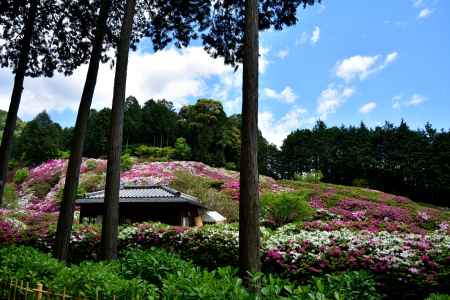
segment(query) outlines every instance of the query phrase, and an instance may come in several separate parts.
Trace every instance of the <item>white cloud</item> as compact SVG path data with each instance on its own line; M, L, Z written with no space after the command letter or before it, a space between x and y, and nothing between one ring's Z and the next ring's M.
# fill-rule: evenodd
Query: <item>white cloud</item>
M315 26L315 27L312 33L311 38L310 40L312 44L316 44L319 41L320 37L320 28L319 26Z
M283 59L287 57L289 53L289 49L281 49L281 51L280 49L276 55L278 58Z
M432 14L432 10L431 10L428 8L423 8L425 9L421 9L417 17L419 19L423 19L428 17Z
M363 80L373 73L378 72L382 70L398 58L398 52L391 52L385 56L384 60L380 62L381 55L371 56L363 56L359 55L353 56L337 62L336 67L336 76L340 77L346 81L350 81L356 78L359 78L359 80Z
M197 97L214 92L208 89L207 80L211 78L218 78L229 89L236 88L240 89L242 77L237 78L239 71L235 73L230 67L224 65L222 59L213 59L200 47L190 47L182 50L168 49L153 54L138 52L130 52L126 95L134 95L142 103L151 98L165 98L174 102L176 107L186 104L188 97ZM31 117L45 109L49 111L77 110L88 66L84 65L77 69L71 77L65 77L59 74L51 78L26 78L24 85L24 91L19 113L21 117ZM101 108L111 106L114 75L114 71L106 65L101 65L99 72L98 80L93 102L93 108ZM13 80L11 72L7 69L0 69L0 109L8 109ZM262 61L262 71L267 65L264 54L268 50L263 50Z
M302 117L307 111L302 108L296 107L285 114L281 119L275 120L272 112L268 111L260 112L258 116L258 126L261 130L264 137L270 142L274 144L280 148L283 142L283 141L289 133L298 128L303 122Z
M402 100L403 97L400 95L398 95L392 98L393 103L392 107L394 108L392 109L399 109L403 106L407 107L411 107L420 105L426 101L428 101L426 97L416 93L412 95L407 99L403 101Z
M315 45L320 39L320 27L316 25L311 33L306 32L302 32L300 36L296 39L295 43L297 46L301 46L308 43L309 42L313 45Z
M401 95L397 95L392 98L393 103L392 108L395 109L400 109L401 105L400 101L401 101L402 96Z
M372 101L370 102L369 102L360 107L359 111L361 112L359 113L367 114L374 110L377 106L378 105L374 102Z
M302 33L296 40L295 44L298 46L300 46L306 44L310 38L308 33L306 32L302 32Z
M286 103L293 103L298 98L295 94L293 89L289 86L287 86L279 93L274 90L269 88L265 88L263 91L263 96L267 98L275 99Z
M427 100L424 96L417 94L413 94L407 101L406 99L405 105L408 106L417 106L421 104Z
M336 87L333 85L329 85L326 89L322 91L317 100L317 112L322 120L326 120L329 114L335 113L339 107L341 107L354 93L354 89L350 87Z

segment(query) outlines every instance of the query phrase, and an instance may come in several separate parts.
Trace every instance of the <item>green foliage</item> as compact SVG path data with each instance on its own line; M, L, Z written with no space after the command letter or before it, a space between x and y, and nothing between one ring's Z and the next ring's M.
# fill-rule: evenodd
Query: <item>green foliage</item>
M376 283L372 276L368 273L363 271L353 271L341 274L329 274L322 277L314 277L309 284L301 286L296 286L290 281L269 275L270 276L260 276L262 279L262 287L261 291L262 299L296 299L301 300L305 299L312 300L358 300L362 299L375 300L381 298L376 289Z
M22 168L17 170L14 177L14 181L16 184L20 184L24 182L28 177L29 176L29 172L28 168Z
M175 273L179 270L187 269L193 267L190 263L186 262L176 255L170 254L166 251L155 248L151 248L150 250L138 250L140 249L126 251L120 260L121 274L128 278L135 278L137 277L159 286L168 275Z
M100 174L89 174L85 176L82 177L79 184L79 188L81 191L85 191L85 193L88 193L96 191L104 187L106 178L104 173Z
M275 194L273 193L266 193L261 197L262 211L262 215L270 225L271 224L277 227L290 223L309 219L314 215L314 210L309 205L308 201L311 195L309 192L298 192L288 192Z
M368 273L364 271L353 271L340 274L334 274L332 275L328 274L323 278L318 278L314 279L314 285L317 287L324 286L325 295L329 298L331 298L337 294L340 296L339 299L346 299L350 300L352 299L356 300L361 299L373 300L381 298L376 289L376 283L373 277Z
M450 295L440 294L432 294L425 300L450 300Z
M41 198L43 198L48 194L52 187L51 183L43 181L44 182L38 182L34 183L31 187L31 189L36 197Z
M61 147L62 141L62 130L60 126L52 121L47 113L44 111L36 116L33 120L27 123L18 141L18 149L21 154L21 158L28 163L40 163L47 160L58 157L58 152Z
M173 156L176 151L174 148L170 147L153 147L145 145L144 146L143 144L138 146L131 150L131 153L141 158L152 159L160 159L167 160L171 157Z
M100 299L112 299L115 294L116 299L157 299L156 288L141 280L137 279L132 279L128 280L121 277L119 272L120 268L118 264L112 263L98 263L86 262L76 266L62 269L53 279L48 286L54 291L63 291L65 287L73 295L80 296L89 299L97 299L97 294Z
M237 167L235 163L231 162L227 162L225 165L225 169L230 170L237 170Z
M185 138L179 137L181 138L177 138L175 142L175 148L174 157L177 159L183 160L187 160L190 158L191 154L191 149L187 142Z
M229 268L220 268L214 271L210 271L204 270L176 256L165 251L153 248L145 251L141 250L134 250L126 252L124 256L120 261L121 267L121 273L128 278L140 278L145 280L158 286L162 286L161 291L162 299L247 299L249 296L243 287L241 281L237 277L235 271Z
M89 171L93 171L97 166L97 165L96 161L92 160L88 160L86 163L86 166Z
M127 170L131 169L134 164L136 160L135 158L128 154L125 154L121 156L121 169L123 170Z
M196 197L206 206L211 210L217 211L226 217L228 221L232 222L238 220L239 214L239 203L231 199L231 197L225 193L218 191L217 188L221 186L223 182L212 181L205 178L193 175L187 172L177 172L175 178L170 185L175 189L179 191Z
M223 135L224 126L227 119L222 104L218 101L210 99L200 99L193 105L189 105L182 107L179 114L180 118L179 124L189 144L192 148L192 158L198 161L202 161L210 165L217 166L223 166L225 162Z
M366 188L369 187L368 181L366 179L362 178L355 178L352 182L352 186L358 187L362 187Z
M69 159L70 155L70 151L66 150L68 151L58 150L57 153L57 158L64 159Z
M22 280L33 286L39 282L48 282L60 271L64 268L64 265L49 256L29 247L19 246L0 247L0 279L11 279Z
M3 200L2 202L3 206L10 209L14 209L18 207L18 201L16 193L15 185L11 183L7 183L4 188Z
M308 172L299 173L295 173L294 176L294 180L307 182L310 183L321 183L319 182L323 179L323 175L321 171L319 170L312 170Z

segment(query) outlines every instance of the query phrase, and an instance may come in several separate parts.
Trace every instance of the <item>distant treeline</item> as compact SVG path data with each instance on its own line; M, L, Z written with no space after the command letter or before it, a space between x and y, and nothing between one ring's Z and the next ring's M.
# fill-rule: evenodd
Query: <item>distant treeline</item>
M324 182L348 185L359 185L397 194L408 196L417 201L428 202L444 206L450 206L450 131L438 131L432 128L431 124L426 124L424 130L411 130L403 120L398 127L386 121L385 125L370 129L363 124L358 127L327 127L324 123L319 121L313 129L303 129L294 131L285 139L281 151L268 160L272 162L271 171L283 178L292 178L295 173L307 172L313 169L322 171Z
M450 131L437 131L428 123L423 130L411 130L404 121L398 127L390 123L374 128L368 128L363 124L357 127L327 127L321 120L311 129L300 129L293 132L286 138L280 150L259 135L258 156L260 173L278 178L291 179L297 174L319 169L323 175L323 181L331 183L362 186L411 197L416 200L450 207ZM200 99L195 104L183 106L177 113L172 102L164 100L150 100L141 106L135 97L127 97L124 124L124 150L135 149L140 145L181 148L179 158L201 161L213 166L239 169L241 115L226 116L221 102L209 99ZM16 138L14 153L16 160L31 165L53 158L67 156L74 128L62 128L56 123L52 122L47 113L43 112L33 120L23 125L20 133ZM110 109L91 110L84 153L85 157L105 157L107 153L110 127ZM180 137L187 145L180 143Z

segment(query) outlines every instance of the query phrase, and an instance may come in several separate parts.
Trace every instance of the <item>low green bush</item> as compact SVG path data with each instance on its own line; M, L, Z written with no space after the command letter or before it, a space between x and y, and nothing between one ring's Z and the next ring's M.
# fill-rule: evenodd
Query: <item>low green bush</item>
M15 185L11 183L7 183L4 188L3 201L3 206L10 209L14 209L18 207L18 199L17 197Z
M262 276L262 285L261 294L264 299L295 299L324 300L328 299L339 300L358 300L362 299L373 300L382 299L375 287L376 283L373 277L368 273L364 271L352 271L341 274L329 274L322 277L316 277L311 280L309 284L301 286L296 286L290 281L270 275L266 276Z
M308 201L311 196L311 192L287 192L283 193L266 193L261 197L262 211L262 216L265 220L268 226L278 227L289 223L311 219L314 214L314 210L310 206Z
M158 299L157 288L139 279L125 279L119 275L120 267L117 263L101 263L85 262L77 266L67 267L63 269L54 277L49 286L50 290L61 292L65 289L70 292L72 296L78 296L89 299L112 299L114 295L116 299Z
M28 168L22 168L17 170L14 177L14 181L16 184L20 184L24 182L28 177L29 176L29 172Z
M57 273L61 271L65 266L55 259L32 248L21 246L8 246L0 248L0 279L5 280L9 280L14 279L20 281L22 280L28 283L32 286L40 282L48 282L55 277Z
M318 184L322 180L323 176L322 172L320 170L316 171L317 170L311 170L310 172L296 173L294 175L294 180L299 181L310 183L314 183Z
M352 186L359 187L368 188L369 186L369 184L367 180L363 178L355 178L352 182Z
M125 154L121 156L121 169L123 170L127 170L131 169L134 164L136 160L137 159L128 154Z
M134 278L138 277L157 285L161 285L164 279L168 277L169 274L175 273L179 270L187 269L191 269L192 265L178 257L163 250L152 248L149 250L140 250L138 249L125 252L123 256L120 260L121 272L126 278Z
M175 148L172 156L174 157L172 158L183 160L188 160L191 156L191 148L188 144L185 138L179 137L181 138L177 138L175 142Z
M425 300L450 300L450 295L438 294L432 294Z
M88 174L80 179L80 183L79 185L81 189L89 193L91 192L98 191L98 190L103 188L105 184L106 178L105 173L100 173L102 174Z

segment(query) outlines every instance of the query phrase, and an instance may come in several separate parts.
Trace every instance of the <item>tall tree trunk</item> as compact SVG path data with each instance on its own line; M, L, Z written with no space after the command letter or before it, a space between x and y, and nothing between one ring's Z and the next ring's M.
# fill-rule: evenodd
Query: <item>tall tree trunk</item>
M120 34L120 39L118 48L114 84L113 101L112 105L111 124L110 147L108 155L108 160L104 204L104 214L102 228L102 257L106 260L117 259L117 242L119 215L119 200L120 178L120 161L122 148L123 134L124 107L126 87L127 71L130 41L136 2L135 0L128 0Z
M89 116L93 95L95 90L98 73L102 52L102 47L106 31L108 12L111 0L102 0L100 10L99 16L97 20L96 29L91 57L80 103L72 142L70 155L64 188L63 199L61 203L56 235L56 241L54 251L57 258L63 262L67 259L70 237L72 228L75 205L75 201L79 180L80 167L82 160L82 154L86 135Z
M3 194L5 185L7 180L8 166L8 162L11 154L15 128L16 128L17 116L21 100L25 75L29 59L29 52L30 52L35 20L38 8L38 0L33 0L30 4L29 12L24 26L23 37L20 44L20 54L15 76L13 89L6 121L0 148L0 207L2 204Z
M258 29L258 11L257 0L245 0L245 21L244 44L243 71L243 94L242 113L240 183L239 240L239 251L240 273L243 278L245 285L252 291L258 293L258 284L251 281L249 277L249 272L256 272L260 271L260 258L259 254L260 242L259 213L260 215L259 196L259 184L257 151L258 119L258 58L259 54Z

